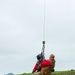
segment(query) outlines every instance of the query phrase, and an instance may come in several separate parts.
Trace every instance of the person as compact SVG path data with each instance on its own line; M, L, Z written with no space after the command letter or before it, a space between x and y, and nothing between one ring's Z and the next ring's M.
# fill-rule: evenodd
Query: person
M41 55L39 55L41 54L37 55L37 60L38 60L33 69L32 73L37 72L41 72L37 75L41 75L39 74L44 75L51 75L52 72L54 72L55 62L55 58L54 54L52 54L48 57L50 58L48 59L41 60ZM40 69L37 71L37 70L39 66Z
M41 75L51 75L52 72L54 72L55 62L55 58L54 54L51 54L49 57L49 59L43 60L41 63L42 68L41 69Z
M43 61L43 57L42 54L39 54L35 57L37 57L37 61L35 65L34 66L33 71L32 69L32 73L41 71L41 62Z
M55 66L55 61L56 63L55 59L55 55L53 54L51 54L49 58L49 59L52 63L52 69L53 67L52 72L56 71L54 70Z
M41 53L37 55L37 61L32 71L32 73L36 72L40 72L42 67L41 64L41 63L45 58L44 53L45 45L45 41L41 42L43 43L43 45Z

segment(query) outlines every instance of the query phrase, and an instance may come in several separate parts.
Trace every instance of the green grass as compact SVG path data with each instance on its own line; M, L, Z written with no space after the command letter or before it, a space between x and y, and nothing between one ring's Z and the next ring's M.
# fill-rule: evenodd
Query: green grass
M56 71L52 74L57 75L75 75L75 70L72 70L68 71ZM34 75L31 73L24 73L22 74L17 74L20 75Z
M56 75L75 75L75 70L71 71L57 71L53 74Z

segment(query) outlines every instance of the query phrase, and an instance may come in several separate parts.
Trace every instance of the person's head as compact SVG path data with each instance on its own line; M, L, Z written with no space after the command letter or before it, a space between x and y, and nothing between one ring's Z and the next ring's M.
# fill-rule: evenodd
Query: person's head
M38 61L39 59L40 61L41 55L41 54L39 54L36 56Z
M52 53L49 57L50 60L55 58L55 55L53 54Z
M43 59L41 54L39 54L35 57L37 57L37 60L41 62L42 60Z

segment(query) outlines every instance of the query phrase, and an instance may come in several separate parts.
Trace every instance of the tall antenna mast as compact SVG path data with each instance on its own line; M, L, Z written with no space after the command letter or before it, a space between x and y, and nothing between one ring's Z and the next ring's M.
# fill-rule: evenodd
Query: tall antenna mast
M45 16L46 4L46 0L44 0L44 15L43 19L44 17L43 22L43 41L45 41Z
M44 17L43 22L43 40L42 45L43 43L42 51L43 59L45 59L45 53L44 55L45 47L45 16L46 4L46 0L44 0L44 15L43 19Z

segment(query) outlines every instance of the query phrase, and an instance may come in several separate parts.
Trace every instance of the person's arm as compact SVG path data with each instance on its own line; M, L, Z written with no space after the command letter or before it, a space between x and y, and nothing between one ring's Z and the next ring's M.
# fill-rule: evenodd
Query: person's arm
M38 63L36 63L33 69L32 73L34 73L37 69Z

